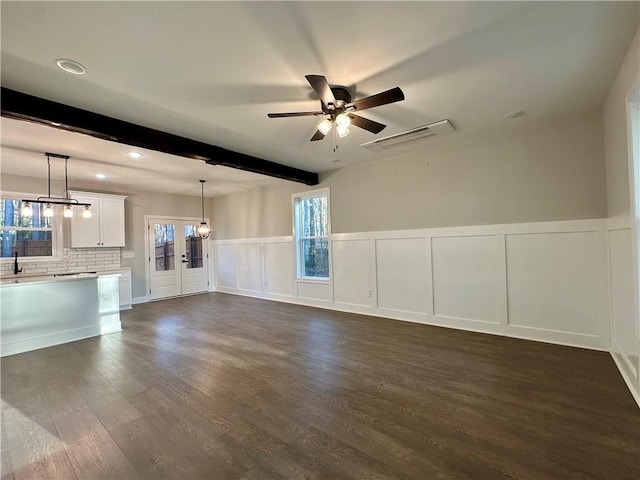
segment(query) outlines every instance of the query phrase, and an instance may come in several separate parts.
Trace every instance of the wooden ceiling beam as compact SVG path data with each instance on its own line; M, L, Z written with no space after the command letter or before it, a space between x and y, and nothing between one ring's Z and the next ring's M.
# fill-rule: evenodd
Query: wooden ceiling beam
M1 113L3 117L33 122L52 127L89 135L101 139L184 157L200 160L212 165L220 165L252 172L309 185L319 184L318 174L259 158L195 140L131 123L103 115L2 87L1 92Z

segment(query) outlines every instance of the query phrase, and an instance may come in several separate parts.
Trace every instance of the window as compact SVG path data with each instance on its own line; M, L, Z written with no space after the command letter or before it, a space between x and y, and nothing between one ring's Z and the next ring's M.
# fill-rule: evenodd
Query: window
M54 229L54 218L43 216L44 205L32 203L33 215L29 217L21 216L22 203L19 199L3 196L0 200L0 258L12 258L17 251L18 257L53 257L57 255L56 248L58 241L56 229Z
M330 227L329 190L322 190L294 196L294 226L296 243L297 265L297 273L299 278L306 278L329 279L329 241Z

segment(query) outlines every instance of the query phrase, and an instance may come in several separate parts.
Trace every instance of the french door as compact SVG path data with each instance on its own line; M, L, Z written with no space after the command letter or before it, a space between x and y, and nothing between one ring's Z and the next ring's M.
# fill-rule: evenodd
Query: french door
M148 233L149 293L152 300L204 292L208 291L208 240L202 239L195 231L200 222L167 218L148 218Z

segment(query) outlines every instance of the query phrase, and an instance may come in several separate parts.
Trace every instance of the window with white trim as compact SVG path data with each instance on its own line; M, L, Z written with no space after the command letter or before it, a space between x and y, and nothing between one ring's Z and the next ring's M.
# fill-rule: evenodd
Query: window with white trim
M21 200L3 195L0 199L0 258L9 258L14 256L16 252L20 258L31 258L50 259L57 256L56 246L59 242L57 230L54 226L54 217L44 217L44 205L33 203L32 208L33 212L32 216L25 216L21 215L22 205Z
M329 258L330 214L329 195L329 189L324 189L293 196L294 216L294 227L296 244L297 278L308 278L326 280L330 279Z

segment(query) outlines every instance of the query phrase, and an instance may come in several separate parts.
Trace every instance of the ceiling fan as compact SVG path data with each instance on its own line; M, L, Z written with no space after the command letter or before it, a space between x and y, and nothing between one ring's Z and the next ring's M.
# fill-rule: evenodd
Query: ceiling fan
M376 134L382 131L386 125L370 120L355 114L354 112L404 100L404 92L398 87L364 98L352 102L350 92L344 86L330 86L325 76L317 75L306 75L305 77L321 99L321 110L308 112L272 113L267 114L269 118L276 118L329 115L318 126L317 130L310 140L315 141L322 140L335 124L337 134L342 138L350 132L348 128L351 124Z

